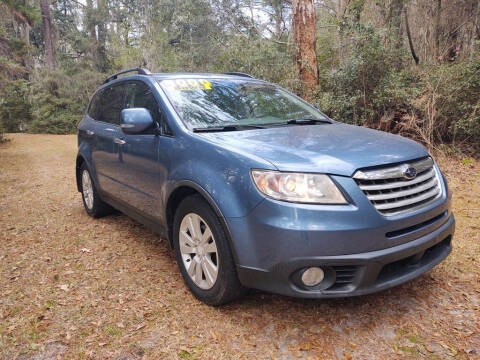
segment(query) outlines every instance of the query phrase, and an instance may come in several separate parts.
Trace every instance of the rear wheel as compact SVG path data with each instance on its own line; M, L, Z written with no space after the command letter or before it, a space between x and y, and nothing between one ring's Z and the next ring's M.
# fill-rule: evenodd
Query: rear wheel
M93 181L90 173L85 163L83 163L80 170L81 176L81 182L82 198L85 209L87 214L95 218L101 217L107 215L111 213L113 209L106 203L102 201L100 197Z
M219 219L204 199L198 195L194 195L183 200L180 204L175 215L174 224L174 243L177 260L184 279L191 292L200 300L207 304L215 306L221 305L233 300L243 294L245 289L240 283L237 276L235 265L224 229Z

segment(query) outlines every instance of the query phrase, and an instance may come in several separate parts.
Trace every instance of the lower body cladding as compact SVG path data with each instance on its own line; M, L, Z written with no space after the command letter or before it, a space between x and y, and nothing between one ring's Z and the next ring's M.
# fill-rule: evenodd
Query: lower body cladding
M236 255L238 276L243 286L290 296L308 298L329 298L362 295L393 287L416 277L431 269L447 257L452 248L451 243L455 226L454 216L449 209L450 199L443 199L440 204L410 217L408 221L402 220L368 228L366 224L371 223L369 216L378 216L378 214L363 215L362 227L356 222L354 213L358 212L358 208L352 209L350 215L341 212L332 218L324 217L318 214L317 223L322 223L326 225L313 227L309 220L308 207L296 212L297 219L302 219L309 230L302 229L301 225L292 229L292 223L288 224L289 230L275 228L274 223L268 221L268 210L260 206L249 216L255 219L227 219ZM359 251L358 242L363 242L364 251ZM235 236L250 236L239 241ZM286 222L289 217L282 216L278 219ZM351 219L349 228L342 223ZM254 225L248 225L243 221L253 221ZM342 229L331 230L335 225ZM349 243L354 243L353 248L349 248ZM399 222L403 228L398 229Z

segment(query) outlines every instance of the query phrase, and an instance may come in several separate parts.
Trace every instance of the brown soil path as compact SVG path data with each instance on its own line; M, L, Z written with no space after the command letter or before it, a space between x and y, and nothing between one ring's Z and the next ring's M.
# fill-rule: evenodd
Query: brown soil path
M86 216L75 185L74 170L76 136L67 136L13 134L9 143L0 145L0 359L255 359L449 359L480 359L480 163L470 160L440 159L454 193L454 210L458 221L453 254L431 272L409 283L381 293L352 299L308 301L255 292L241 300L220 308L211 308L200 303L191 296L184 285L173 257L166 243L144 227L120 214L96 220Z

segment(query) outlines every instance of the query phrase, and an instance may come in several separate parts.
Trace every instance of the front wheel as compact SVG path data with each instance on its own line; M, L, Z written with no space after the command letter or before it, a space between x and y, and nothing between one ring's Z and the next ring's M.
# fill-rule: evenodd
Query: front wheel
M203 198L198 195L187 197L181 202L175 215L174 224L174 244L177 260L183 277L191 292L200 300L209 305L218 306L233 300L242 295L245 290L238 280L235 265L224 229L218 217Z

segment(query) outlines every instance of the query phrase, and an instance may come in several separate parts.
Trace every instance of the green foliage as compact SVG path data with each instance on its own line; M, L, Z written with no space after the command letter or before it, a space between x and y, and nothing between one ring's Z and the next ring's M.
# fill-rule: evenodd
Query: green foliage
M29 71L25 66L25 60L28 56L30 48L25 42L15 37L0 23L0 90L2 89L12 80L25 77L25 76Z
M434 110L435 118L436 140L448 142L467 141L480 150L480 51L470 60L449 65L441 64L429 69L424 74L426 86L423 95L418 104L425 118Z
M28 1L22 0L0 0L0 5L5 5L19 22L32 24L40 21L41 17L40 12L37 6Z
M350 51L339 65L330 65L333 70L320 72L320 84L316 99L318 106L332 117L342 122L359 124L412 137L430 146L443 142L453 144L470 142L472 151L480 150L480 78L480 52L471 59L451 64L425 65L421 67L409 66L405 53L396 47L389 34L375 29L369 25L353 24L345 28ZM320 54L329 52L332 45L327 42L325 46L320 45ZM330 60L320 57L320 67Z
M2 122L3 130L9 132L16 132L25 130L29 121L31 120L31 107L28 101L28 94L29 82L23 79L8 81L0 91L0 118Z
M350 51L340 64L338 69L321 73L320 90L317 100L319 106L331 116L341 121L359 124L374 124L395 109L409 103L418 91L416 86L417 80L412 73L397 70L405 56L404 52L389 45L388 34L378 31L370 25L354 24L348 27L346 33L350 46Z
M77 2L53 1L50 8L54 25L57 70L50 72L42 68L44 39L38 5L29 0L0 0L0 120L4 131L20 131L62 133L75 132L92 93L107 75L117 70L143 65L155 72L220 72L237 71L251 74L258 78L277 83L296 93L300 93L301 87L294 58L294 48L291 31L291 3L281 0L257 2L253 13L251 2L231 0L118 0ZM463 36L459 30L448 56L441 63L434 45L435 32L420 41L419 29L429 29L434 24L421 24L422 16L414 11L420 9L412 4L409 8L414 45L421 58L421 66L415 66L410 54L403 26L407 1L350 0L342 12L334 14L325 6L317 4L316 50L319 67L319 85L313 101L330 116L343 122L363 125L412 137L432 146L447 142L454 149L465 149L465 143L480 151L480 91L480 53L470 57L479 46L469 45L470 51L467 56L465 39L476 35ZM458 26L452 16L452 26Z
M104 77L102 74L92 71L73 68L72 71L58 70L50 72L45 71L40 73L33 79L30 96L32 103L33 112L32 115L33 119L28 128L28 132L53 133L66 134L75 132L77 125L85 111L90 96L100 84Z
M224 72L235 71L248 73L258 78L263 79L280 84L288 88L293 88L298 85L296 78L295 69L288 47L284 44L266 40L256 39L252 39L242 36L237 36L229 39L229 46L224 48L222 52L215 55L213 61L210 71L217 72Z

